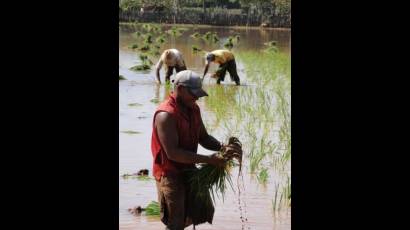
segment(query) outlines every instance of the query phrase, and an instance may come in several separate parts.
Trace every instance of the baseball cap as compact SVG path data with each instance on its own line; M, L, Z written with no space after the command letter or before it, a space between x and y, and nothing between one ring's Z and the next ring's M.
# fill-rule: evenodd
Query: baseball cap
M170 81L174 84L174 88L178 85L182 85L187 88L190 92L198 97L208 96L208 95L202 88L202 80L199 75L194 72L190 70L185 70L176 74L175 78Z

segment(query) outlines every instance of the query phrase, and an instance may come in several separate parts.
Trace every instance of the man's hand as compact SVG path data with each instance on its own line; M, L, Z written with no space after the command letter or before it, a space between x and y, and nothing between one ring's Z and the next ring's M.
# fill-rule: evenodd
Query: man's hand
M228 159L232 158L232 156L236 156L241 158L243 153L242 148L239 146L235 144L227 144L229 145L224 145L222 148L223 153L224 157Z
M220 167L225 167L226 161L225 159L217 155L217 153L213 154L209 156L210 158L208 163L215 166Z

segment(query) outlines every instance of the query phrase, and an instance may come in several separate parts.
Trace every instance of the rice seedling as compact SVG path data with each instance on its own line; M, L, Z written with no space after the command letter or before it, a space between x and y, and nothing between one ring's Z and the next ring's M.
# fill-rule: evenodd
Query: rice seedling
M151 49L149 45L145 44L145 45L137 49L142 52L146 52L150 50Z
M236 42L238 43L240 40L240 35L238 34L237 33L234 37Z
M211 40L215 43L219 41L219 38L216 32L215 31L212 35L212 39L214 40Z
M172 28L166 31L166 33L170 34L171 36L178 37L182 35L184 31L188 30L185 28L180 28L173 26Z
M229 49L233 48L234 44L233 45L233 40L234 38L230 36L229 36L227 40L224 44L224 47Z
M266 184L267 182L267 180L269 176L268 172L268 168L263 168L259 173L257 177L258 182L262 184Z
M204 40L209 41L212 39L212 32L209 31L205 33L202 37Z
M127 131L120 131L123 133L132 135L133 134L140 134L141 132L129 130L125 130Z
M138 44L133 44L129 47L132 49L133 49L133 50L138 48Z
M160 208L159 203L155 201L151 201L146 207L145 210L145 214L148 216L160 216Z
M148 33L144 35L144 43L147 44L152 44L153 42L153 35L150 33Z
M135 71L141 71L150 70L153 63L148 57L147 55L143 54L139 54L139 57L142 63L138 65L136 65L130 68L130 70Z
M138 103L129 103L128 106L133 107L142 106L142 104Z
M123 174L121 177L126 180L127 179L136 179L142 181L149 181L154 180L154 178L144 175L140 176L142 175L127 174Z
M142 71L149 70L152 68L148 65L144 64L139 64L141 65L137 65L130 68L130 70L135 71Z
M155 99L152 99L149 101L155 104L158 104L159 103L159 99L157 98L153 98Z
M217 154L221 157L225 158L227 162L225 167L217 167L212 165L206 164L201 165L199 169L195 170L191 170L187 171L187 176L189 185L191 189L190 194L194 200L207 200L211 197L215 204L215 196L221 196L223 200L226 189L226 183L228 183L234 191L230 174L231 169L235 166L239 165L239 171L241 171L242 157L239 153L226 153L224 148ZM238 147L242 148L241 142L235 137L230 137L228 143L237 145ZM207 195L210 194L211 196Z
M202 51L202 49L197 47L198 46L192 45L192 52L195 53Z
M276 46L277 45L277 41L271 41L263 43L264 45L269 46Z
M140 31L135 31L137 32L133 33L134 36L138 38L142 35Z
M150 32L151 31L153 27L149 24L143 24L142 27L145 31Z
M200 33L196 32L192 34L189 36L195 39L197 39L201 37Z
M156 39L156 43L162 44L166 42L166 40L164 36L162 35L160 36Z
M119 75L119 80L126 80L126 79L123 75Z

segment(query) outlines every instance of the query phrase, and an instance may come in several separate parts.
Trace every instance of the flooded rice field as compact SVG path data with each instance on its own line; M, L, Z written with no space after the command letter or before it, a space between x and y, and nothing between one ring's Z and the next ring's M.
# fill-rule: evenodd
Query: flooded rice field
M154 65L159 59L158 53L152 52L146 56L153 62L151 70L133 71L129 68L142 63L139 39L150 31L153 40L158 42L158 52L171 48L175 48L182 52L187 68L196 72L202 76L205 64L204 52L193 52L197 49L208 51L227 48L224 44L230 42L230 36L236 38L231 49L235 56L241 85L237 87L227 75L221 85L216 85L216 80L206 76L203 87L210 96L201 98L197 101L208 133L219 140L226 142L230 136L237 136L242 143L244 153L242 173L244 179L238 178L238 168L233 168L232 175L234 192L229 186L224 199L217 199L213 224L203 224L195 227L199 230L235 230L240 229L269 230L291 230L291 207L291 159L290 81L291 77L290 66L290 30L267 30L238 28L178 26L181 30L165 26L158 26L153 29L148 25L133 25L125 24L120 26L119 41L119 72L125 79L119 81L119 229L132 229L151 230L166 229L157 217L131 214L128 209L137 206L144 207L157 199L156 185L152 175L152 157L150 147L153 115L158 104L166 98L171 91L171 86L164 84L165 71L161 69L161 86L155 83ZM137 172L141 169L149 169L149 177L142 179L121 177L123 175ZM205 37L207 33L217 35L217 40L198 38L195 34ZM199 146L198 153L207 155L214 153ZM216 65L211 65L208 75L216 71ZM132 48L136 42L139 48ZM162 36L164 41L156 41ZM241 222L241 216L246 220Z

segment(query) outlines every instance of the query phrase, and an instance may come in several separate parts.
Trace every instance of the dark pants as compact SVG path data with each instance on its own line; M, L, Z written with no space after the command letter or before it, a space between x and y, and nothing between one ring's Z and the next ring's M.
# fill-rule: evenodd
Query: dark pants
M216 73L218 77L217 84L220 84L221 81L224 81L226 73L226 71L228 71L230 75L231 80L234 81L235 81L236 85L240 85L240 79L237 73L235 59L234 59L222 64L221 64L216 72Z
M186 179L182 176L169 175L167 176L162 176L160 181L156 181L158 196L158 201L160 205L160 214L161 220L166 226L166 230L181 230L193 224L196 225L207 222L212 224L214 212L214 207L211 201L210 193L206 194L208 199L201 199L197 200L192 194L189 187L186 183Z
M180 178L176 176L169 176L165 177L163 176L160 180L156 182L158 195L158 200L160 204L160 210L161 220L166 226L166 230L182 230L191 224L190 221L185 219L186 213L185 214L186 191L186 187L184 181Z
M168 66L167 71L166 69L166 73L165 80L169 82L170 81L170 77L173 73L174 68L175 68L177 73L184 70L187 70L186 66L181 66L175 65L177 66Z

